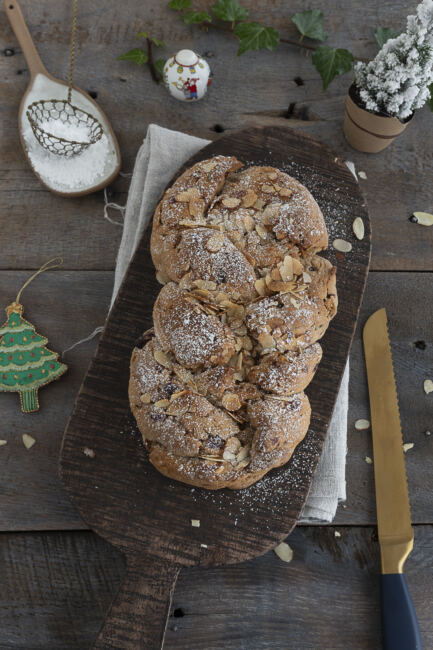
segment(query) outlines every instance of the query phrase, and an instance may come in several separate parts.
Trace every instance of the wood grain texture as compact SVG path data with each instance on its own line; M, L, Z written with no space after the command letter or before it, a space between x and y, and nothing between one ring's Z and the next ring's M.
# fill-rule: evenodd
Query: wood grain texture
M236 57L236 40L225 34L201 31L198 27L185 28L175 13L168 10L164 3L139 3L135 0L107 4L97 0L79 12L78 53L75 77L79 87L98 93L97 100L108 116L118 136L124 162L122 170L132 172L133 162L149 123L154 122L210 139L216 138L215 124L228 131L256 125L289 125L303 130L333 147L343 160L352 160L369 177L361 183L367 199L374 226L374 247L372 268L378 270L433 270L433 231L409 223L408 218L413 210L432 210L428 179L432 176L432 158L428 155L433 143L432 117L427 108L419 111L404 135L378 156L369 156L353 151L345 142L342 130L345 94L350 82L349 74L334 81L326 93L322 93L320 79L309 58L291 46L280 46L275 53L264 51ZM16 56L0 58L1 97L0 148L0 181L7 182L7 192L0 194L0 212L9 215L9 228L3 233L5 253L0 260L1 268L23 268L23 229L31 226L30 220L24 219L22 205L32 205L32 219L38 218L39 233L51 232L51 239L40 237L36 245L26 252L29 266L36 268L54 252L52 241L71 243L68 269L113 269L120 234L102 222L101 195L90 197L80 203L70 202L42 191L26 164L18 139L16 117L20 100L29 79L22 53L16 48ZM184 46L211 53L209 60L214 73L214 83L206 99L194 105L185 105L169 97L164 88L153 83L147 70L130 63L115 61L119 53L137 45L135 34L141 29L148 29L167 43L167 54ZM409 7L404 1L350 3L340 0L322 5L331 44L351 49L358 56L373 56L377 50L372 33L378 25L401 26ZM52 73L61 78L67 73L69 4L59 1L54 12L44 4L22 0L23 12L43 61ZM255 0L245 0L252 17L278 28L283 37L295 37L295 30L289 16L302 9L300 2L278 0L262 6ZM2 12L0 31L0 50L18 45ZM125 182L121 178L113 187L125 189ZM294 80L300 76L305 85L298 86ZM124 203L125 196L115 196L118 203ZM196 5L209 6L204 0ZM166 56L162 49L157 55Z
M431 292L432 274L384 273L370 273L350 356L351 366L348 426L347 485L347 502L337 510L336 523L359 525L374 524L376 520L372 466L365 463L365 456L372 456L370 431L358 432L353 425L358 418L369 418L368 397L361 337L362 326L370 314L384 305L390 317L393 354L400 397L400 410L405 441L416 444L405 456L410 491L412 519L416 523L431 522L431 498L425 486L429 484L433 450L433 426L431 404L422 387L423 379L429 375L433 366L433 337L431 331L431 303L424 298ZM86 528L85 524L67 497L57 477L57 462L61 438L77 392L96 345L96 340L80 346L65 356L70 368L63 378L40 391L41 409L38 414L22 415L15 394L1 394L2 418L0 425L0 438L10 441L0 452L2 484L0 530L52 530ZM34 289L30 287L24 295L24 304L30 319L49 337L54 349L60 351L89 334L97 326L103 323L112 288L112 273L55 271L44 275ZM0 301L5 306L27 277L28 273L0 271ZM20 437L25 430L39 441L30 452L26 452ZM416 305L413 309L402 310L401 304ZM432 436L424 435L430 429Z
M149 229L138 246L112 309L94 359L85 378L63 439L60 462L60 472L68 494L89 526L125 553L129 567L140 568L135 589L122 588L103 630L103 647L133 647L160 648L163 628L155 623L156 611L162 612L160 586L150 577L144 589L148 563L160 563L162 574L166 565L180 566L229 564L251 558L271 548L292 530L302 510L323 445L349 350L364 289L370 256L370 229L368 215L359 187L345 166L336 162L334 153L318 142L289 129L268 127L241 131L207 146L186 163L179 173L196 162L223 153L233 155L247 164L269 164L291 173L309 188L321 207L332 239L337 236L354 239L351 230L354 217L363 218L366 231L363 241L355 241L350 256L335 253L332 248L324 253L337 267L337 282L340 308L323 339L324 354L318 371L307 391L311 404L312 414L309 431L286 465L271 472L253 486L240 491L220 490L214 493L175 482L159 474L150 464L142 446L126 433L131 417L127 392L130 356L135 342L150 325L152 305L158 291L149 251ZM82 452L87 446L94 451L94 457L89 458ZM191 527L191 519L200 519L200 529Z
M379 591L379 555L375 528L324 528L297 527L288 540L295 553L291 564L284 564L272 551L259 558L236 566L181 571L174 594L164 650L318 650L380 650ZM70 533L0 534L0 648L19 650L83 650L90 647L123 576L125 568L122 555L91 532ZM432 563L425 560L433 554L433 526L416 526L415 531L415 546L406 566L406 574L417 611L425 649L433 646L433 624L430 605L433 582ZM342 535L335 538L335 529Z
M9 442L1 448L0 461L1 485L0 530L25 530L41 528L60 529L83 527L83 523L63 490L58 477L58 456L62 435L80 385L98 338L83 344L65 354L64 359L69 365L67 373L58 380L39 391L40 411L30 414L24 414L20 411L18 394L14 393L0 393L1 413L0 438ZM76 272L50 271L37 278L23 293L24 316L36 325L38 331L48 337L51 349L60 353L74 343L88 336L96 327L104 324L112 290L113 274L109 272ZM1 324L6 318L3 309L14 299L19 289L29 276L29 272L12 272L0 271L0 303L3 315L0 319ZM22 433L30 433L38 442L27 452L22 442Z

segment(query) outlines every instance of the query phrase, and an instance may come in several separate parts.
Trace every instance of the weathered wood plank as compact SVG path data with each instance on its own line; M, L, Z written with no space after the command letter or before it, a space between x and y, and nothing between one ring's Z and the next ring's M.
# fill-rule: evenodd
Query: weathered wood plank
M307 650L322 648L361 650L380 650L379 589L379 558L375 530L371 528L338 528L341 538L334 537L335 528L322 529L303 527L295 530L289 540L295 556L290 564L282 563L272 551L247 563L224 568L186 570L180 574L176 589L164 649L184 650L266 650L270 649ZM33 650L81 650L90 646L123 576L124 564L122 556L94 534L86 532L70 533L0 534L0 647ZM433 645L433 624L430 605L433 577L431 562L425 562L433 553L433 526L417 526L415 530L415 546L406 566L406 573L417 612L425 649Z
M431 328L433 309L431 299L431 274L383 273L372 273L369 277L365 298L351 352L351 369L348 426L347 484L348 488L346 507L340 507L335 522L360 523L359 515L362 511L362 521L371 522L375 520L375 508L373 466L365 462L365 456L373 457L371 431L355 431L354 423L359 418L369 419L369 403L362 342L362 328L368 317L379 308L386 307L389 321L389 328L399 401L403 438L404 442L414 442L414 447L405 456L413 521L420 523L431 522L433 514L429 486L431 482L430 468L433 457L433 436L424 432L433 430L431 396L425 394L423 388L424 379L432 376L433 358L433 336Z
M206 138L216 138L215 124L228 131L252 125L275 124L301 128L335 148L341 158L353 160L369 177L362 183L370 208L374 229L373 270L433 270L433 233L407 221L413 209L432 210L428 179L432 176L432 161L428 153L432 148L433 130L428 109L419 112L404 135L387 150L374 157L356 153L345 142L341 128L344 108L344 97L350 78L346 76L334 82L323 96L321 82L308 57L289 46L282 46L275 52L250 53L236 58L236 41L228 35L183 26L179 18L162 3L143 5L135 0L106 4L99 0L80 12L76 82L85 89L94 91L118 134L126 171L132 171L133 161L149 122L157 122L166 127L184 130ZM53 252L54 242L66 242L70 245L69 268L113 269L119 235L102 222L102 196L88 197L79 203L52 196L38 187L27 167L19 145L16 127L17 108L28 79L25 62L18 50L13 57L0 56L1 121L0 126L0 185L8 189L0 194L0 214L9 223L3 234L3 251L0 268L38 267ZM198 104L186 106L169 97L164 89L153 84L147 71L128 63L115 61L119 53L136 45L135 33L144 28L165 39L169 51L191 46L202 52L211 52L210 62L215 73L215 82L207 98ZM332 43L352 49L358 56L372 56L377 51L372 34L377 25L401 26L407 7L403 1L382 3L379 8L373 0L348 8L345 2L328 3L324 10L326 27ZM43 60L51 71L60 77L66 73L68 60L69 8L67 3L57 3L55 13L42 4L22 0L23 11ZM252 16L278 28L282 36L293 37L296 33L289 16L300 9L299 2L278 0L266 7L251 0L246 3ZM0 25L0 52L5 47L16 47L16 41L4 17ZM28 246L29 232L34 238L36 230L37 245ZM115 182L115 187L124 190L126 182ZM305 85L297 86L294 77L301 77ZM122 194L114 199L123 204L125 198ZM28 206L32 206L31 217L27 217ZM209 1L196 4L208 7Z
M0 448L1 488L0 530L14 529L21 530L44 527L56 529L83 527L81 520L63 490L58 477L58 454L64 428L71 412L77 393L98 339L81 345L66 354L64 359L69 365L68 372L57 381L40 390L40 412L29 414L21 413L18 395L14 393L0 393L1 409L0 438L8 440L8 444ZM52 271L36 279L25 291L22 298L26 317L35 324L37 330L48 337L51 349L61 352L77 341L89 335L96 327L104 324L112 289L112 273L90 272L85 273L75 272ZM2 309L14 299L18 290L29 274L25 272L0 272L0 302ZM26 451L21 438L23 433L30 433L37 441L30 451Z
M365 456L372 456L370 432L355 432L354 421L361 417L369 417L368 400L361 340L361 328L367 317L377 308L385 306L388 310L404 437L405 441L414 442L416 446L406 454L413 520L419 523L431 522L431 500L427 489L433 451L433 436L426 436L424 432L432 429L431 397L424 394L422 384L433 368L433 341L430 324L432 320L431 302L425 297L431 295L431 274L413 274L371 273L369 278L359 323L351 354L351 381L347 467L348 487L347 507L339 509L336 522L350 524L375 523L373 468L364 461ZM80 346L65 356L70 365L68 373L57 382L41 390L41 410L38 414L24 415L20 413L17 394L1 394L2 414L0 437L10 439L9 445L0 449L2 479L2 506L0 516L0 529L5 530L80 528L84 525L64 494L57 477L57 463L60 441L78 389L96 344L92 342ZM94 327L103 323L112 285L112 273L89 272L85 273L54 271L43 276L23 295L26 314L50 340L54 349L60 351L91 332ZM2 271L0 275L0 297L2 305L7 305L28 275L24 273ZM21 443L21 436L26 428L39 442L27 453Z

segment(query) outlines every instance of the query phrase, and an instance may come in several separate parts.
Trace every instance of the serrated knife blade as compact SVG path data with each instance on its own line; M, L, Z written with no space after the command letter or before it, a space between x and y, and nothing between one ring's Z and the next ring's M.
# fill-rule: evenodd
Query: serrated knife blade
M379 541L381 554L382 576L382 617L385 650L421 650L421 640L416 615L403 572L403 565L413 546L414 537L410 514L410 508L397 394L388 330L386 309L382 308L371 315L364 327L363 338L368 381L373 444L374 470Z

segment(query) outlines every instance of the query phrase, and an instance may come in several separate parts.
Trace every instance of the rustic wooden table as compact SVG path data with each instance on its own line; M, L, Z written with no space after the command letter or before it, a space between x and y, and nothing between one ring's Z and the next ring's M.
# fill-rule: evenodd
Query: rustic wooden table
M372 455L370 434L354 430L354 421L369 414L360 333L362 324L372 311L384 305L388 309L405 441L415 443L406 458L416 545L405 567L418 614L425 649L433 646L432 592L433 510L429 491L433 441L433 401L423 393L423 380L433 372L432 316L433 230L408 222L413 210L432 210L433 119L427 108L418 112L405 134L383 153L369 157L349 149L342 132L344 98L350 77L339 78L323 96L318 75L305 55L288 46L236 58L236 45L230 36L184 27L162 2L126 0L115 4L96 0L80 7L76 84L92 92L108 115L119 138L125 172L129 172L150 121L210 139L247 125L276 124L302 130L332 146L341 158L352 160L368 177L360 181L373 221L373 258L366 294L352 353L347 467L348 497L331 526L299 526L290 537L295 559L286 565L273 552L242 565L220 569L183 571L176 588L165 647L189 650L332 649L380 649L378 574L379 568L372 467L363 460ZM0 455L0 648L81 649L90 647L123 575L124 563L120 554L88 530L64 494L57 475L57 460L62 434L96 342L88 342L65 356L71 368L64 378L41 391L41 412L30 416L21 414L16 394L1 395L0 437L8 440ZM50 339L53 349L60 351L89 334L106 317L121 229L103 218L103 193L68 201L44 190L27 166L18 141L16 114L28 77L26 66L3 11L0 15L0 161L1 212L0 304L7 306L30 271L50 258L62 254L65 266L36 281L26 295L27 315ZM118 54L136 45L135 34L143 28L166 41L170 52L187 46L208 54L215 76L215 84L205 101L186 106L169 98L165 90L152 82L147 70L115 60ZM400 27L408 10L406 2L312 2L323 11L331 42L366 58L376 52L373 35L376 25ZM37 3L21 0L22 9L45 65L55 76L64 76L68 66L69 1ZM253 17L274 26L287 38L296 36L289 15L305 8L301 2L278 0L266 3L244 0ZM125 203L129 179L120 176L110 190L110 200ZM28 452L20 439L25 431L38 441Z

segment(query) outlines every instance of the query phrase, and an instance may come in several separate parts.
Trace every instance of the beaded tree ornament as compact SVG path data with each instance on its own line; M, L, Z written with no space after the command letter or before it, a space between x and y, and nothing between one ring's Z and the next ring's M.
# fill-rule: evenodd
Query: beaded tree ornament
M38 389L61 376L67 369L67 365L58 361L58 354L45 347L49 340L37 333L35 327L22 317L24 308L20 303L21 293L35 277L46 270L60 266L62 262L61 258L56 258L46 263L28 279L18 293L15 301L6 307L7 320L0 329L0 392L18 392L20 396L21 409L23 413L36 412L39 408Z

